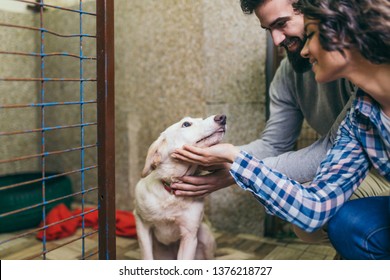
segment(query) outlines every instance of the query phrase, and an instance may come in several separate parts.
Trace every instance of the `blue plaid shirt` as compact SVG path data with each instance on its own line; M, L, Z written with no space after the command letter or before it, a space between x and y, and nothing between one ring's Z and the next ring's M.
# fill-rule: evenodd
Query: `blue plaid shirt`
M390 133L385 127L381 120L379 104L360 89L350 111L340 126L333 148L329 150L326 157L319 166L316 177L308 187L288 178L284 175L265 166L263 162L258 160L244 151L241 152L232 165L230 172L240 187L253 193L257 200L265 206L267 212L290 222L309 232L319 229L335 214L342 205L353 193L367 175L371 166L375 169L390 182Z

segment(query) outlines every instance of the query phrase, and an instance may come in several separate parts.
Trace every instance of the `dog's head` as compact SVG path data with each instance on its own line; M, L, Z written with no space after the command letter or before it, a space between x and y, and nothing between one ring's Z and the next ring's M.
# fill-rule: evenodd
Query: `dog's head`
M142 177L147 176L152 171L156 169L164 163L169 163L167 167L166 173L172 174L174 169L178 169L177 162L175 162L171 159L170 155L175 149L180 148L184 145L194 145L200 147L208 147L216 144L220 142L224 135L226 130L226 115L215 115L204 119L187 117L167 128L151 146L148 151L144 168L142 172ZM179 176L183 174L173 174Z

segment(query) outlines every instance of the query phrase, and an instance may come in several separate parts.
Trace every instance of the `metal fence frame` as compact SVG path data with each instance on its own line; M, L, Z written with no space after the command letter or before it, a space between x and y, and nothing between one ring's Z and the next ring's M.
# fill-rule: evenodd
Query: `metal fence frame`
M115 89L114 85L115 77L114 52L114 0L97 0L97 71L97 91L98 113L98 175L99 197L99 259L116 259L115 230L115 162L115 138L114 95Z

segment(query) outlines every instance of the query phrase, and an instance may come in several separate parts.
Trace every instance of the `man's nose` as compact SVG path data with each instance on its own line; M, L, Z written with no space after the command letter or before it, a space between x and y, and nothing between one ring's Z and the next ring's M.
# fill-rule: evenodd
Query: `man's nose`
M280 44L284 41L286 37L283 32L280 31L276 29L271 31L271 35L275 46L280 46Z

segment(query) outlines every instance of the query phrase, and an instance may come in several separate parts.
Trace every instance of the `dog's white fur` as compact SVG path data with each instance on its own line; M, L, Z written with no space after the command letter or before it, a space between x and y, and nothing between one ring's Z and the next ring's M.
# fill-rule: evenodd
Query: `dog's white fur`
M169 183L177 181L177 177L194 174L198 166L173 159L170 155L176 149L188 144L205 147L218 143L224 135L226 127L226 116L218 115L206 119L192 118L187 117L167 128L149 148L141 179L136 186L135 193L135 209L134 213L136 218L137 232L142 259L214 259L215 241L209 227L203 222L204 202L202 198L177 197L164 188L163 181Z

